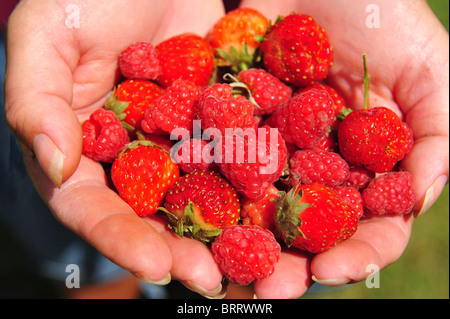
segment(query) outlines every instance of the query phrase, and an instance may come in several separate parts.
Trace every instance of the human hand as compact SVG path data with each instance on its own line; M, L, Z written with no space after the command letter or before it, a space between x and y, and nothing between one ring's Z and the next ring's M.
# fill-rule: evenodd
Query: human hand
M363 107L363 90L362 53L367 52L369 73L371 78L370 106L384 105L396 111L414 132L415 146L402 162L402 168L413 174L413 187L417 196L417 203L414 209L414 216L422 214L436 201L448 180L449 126L448 34L428 7L426 1L335 1L332 5L327 1L267 1L243 0L240 7L254 7L274 22L278 15L287 15L293 11L311 15L326 31L334 47L335 61L330 70L328 80L342 95L350 107L358 109ZM381 269L392 263L400 257L408 242L414 217L410 214L405 216L384 216L361 221L358 232L350 239L323 253L313 256L290 250L283 253L274 273L269 278L255 282L255 293L261 298L276 298L299 297L306 291L311 283L311 277L322 284L335 286L363 280L372 273L366 271L367 265L375 264ZM371 12L369 4L379 9L379 28L370 28L365 21Z
M125 202L107 186L105 174L101 165L81 155L82 136L80 122L86 119L93 110L102 106L117 81L117 60L119 53L132 43L139 41L149 41L156 44L173 35L190 31L203 36L218 18L224 14L222 1L150 1L90 0L69 1L34 0L21 2L12 15L8 26L6 92L6 116L8 124L23 146L25 162L38 191L55 216L61 223L91 244L106 257L145 281L162 284L167 283L172 278L178 279L191 289L206 295L214 296L220 294L222 276L206 246L187 238L179 238L165 229L165 223L155 218L140 219Z

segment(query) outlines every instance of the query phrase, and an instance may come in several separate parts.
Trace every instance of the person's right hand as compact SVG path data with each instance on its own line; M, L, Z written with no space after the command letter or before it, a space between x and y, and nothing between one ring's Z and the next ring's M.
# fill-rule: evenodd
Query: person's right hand
M214 296L222 292L222 275L205 245L188 238L178 238L171 232L165 230L165 223L156 219L140 219L120 197L107 186L105 175L101 165L81 155L82 136L80 122L86 119L94 109L102 107L117 81L117 60L120 53L129 45L138 41L150 41L155 45L165 39L178 33L191 32L204 36L218 18L225 13L221 0L175 0L171 1L147 0L60 0L30 0L21 2L11 16L8 25L7 41L6 102L5 112L8 124L23 146L25 161L36 188L55 216L61 223L91 244L106 257L140 278L150 282L164 284L172 278L176 278L192 289L205 295Z

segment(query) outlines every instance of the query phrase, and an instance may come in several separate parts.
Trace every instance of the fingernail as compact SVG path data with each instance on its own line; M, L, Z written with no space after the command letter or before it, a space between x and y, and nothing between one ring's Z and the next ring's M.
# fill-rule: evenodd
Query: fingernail
M447 176L443 175L436 179L434 183L430 186L426 192L424 200L421 208L413 213L416 218L422 215L429 210L441 193L448 181Z
M320 284L327 286L338 286L343 285L349 282L350 280L347 278L328 279L319 279L313 275L312 276L312 280Z
M207 290L194 282L186 281L185 283L184 281L184 285L191 290L207 298L212 299L222 299L226 296L226 291L223 291L223 287L221 283L215 288L211 290Z
M33 150L36 157L48 178L52 181L53 184L59 188L62 183L63 168L64 160L64 155L61 151L47 135L43 134L39 134L34 138L33 145Z
M155 280L150 280L140 274L136 273L133 274L138 278L138 279L142 281L150 284L157 285L161 286L166 285L171 282L171 277L170 273L166 274L162 279L154 281Z

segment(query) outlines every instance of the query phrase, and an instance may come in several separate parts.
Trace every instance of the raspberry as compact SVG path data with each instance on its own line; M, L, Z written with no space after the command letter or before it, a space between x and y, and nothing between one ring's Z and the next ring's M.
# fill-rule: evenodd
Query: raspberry
M127 131L122 126L120 122L115 116L114 112L102 109L98 109L91 114L89 119L82 124L83 140L83 154L88 157L96 161L108 163L112 162L118 155L130 140Z
M242 71L238 74L238 78L249 87L253 97L259 107L254 107L254 114L257 115L270 114L274 112L280 104L284 102L292 96L292 89L277 78L263 69L255 69L253 68L248 70Z
M161 67L158 60L156 50L152 44L148 42L138 42L131 45L122 52L119 57L119 67L123 76L130 79L155 80L161 72Z
M271 126L278 128L281 134L287 143L291 143L302 149L304 148L311 149L315 148L326 135L330 128L334 120L334 104L329 94L324 90L311 89L295 95L279 106L279 107L268 119L266 123Z
M186 173L189 173L195 170L216 170L217 168L214 162L213 148L206 140L194 139L188 139L176 144L176 148L172 154L171 153L172 157L182 171Z
M174 129L179 128L183 128L190 132L192 131L194 111L200 95L200 90L196 84L188 80L177 79L166 90L166 91L157 98L144 113L144 117L141 123L141 126L144 131L148 133L160 133L171 134Z
M350 167L349 171L349 175L348 179L343 182L341 186L351 186L359 190L361 190L365 188L375 176L375 173L369 170L362 166L358 166L356 167Z
M273 234L268 230L255 226L234 225L226 228L223 231L215 240L212 246L213 257L223 273L231 282L243 285L247 285L255 280L265 278L271 275L273 272L275 264L279 261L281 249Z
M292 187L301 184L320 183L330 187L333 187L339 185L349 177L349 166L345 160L340 155L336 153L319 149L308 150L308 149L296 151L292 156L289 162L290 166L290 174Z
M362 192L362 196L366 210L376 215L393 214L408 214L412 209L416 200L416 196L412 188L412 176L409 172L403 171L398 172L389 172L379 176L372 180L366 188Z
M242 96L233 97L232 92L233 88L228 84L215 84L205 89L199 101L196 117L201 120L204 129L211 128L215 128L219 129L222 135L225 135L225 131L228 127L229 129L254 127L255 123L253 116L253 104Z

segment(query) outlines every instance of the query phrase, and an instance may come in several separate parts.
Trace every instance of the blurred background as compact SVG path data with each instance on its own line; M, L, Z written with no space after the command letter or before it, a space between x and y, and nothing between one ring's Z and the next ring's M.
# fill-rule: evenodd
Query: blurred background
M447 185L435 205L424 215L415 221L410 241L404 253L397 262L380 271L379 276L379 288L367 288L364 282L348 285L334 289L313 289L301 298L328 299L449 299L449 186ZM7 228L0 221L0 299L60 298L55 283L37 275ZM449 30L449 0L428 0L430 5L445 27ZM172 298L194 298L198 297L179 284L175 282L168 285Z

